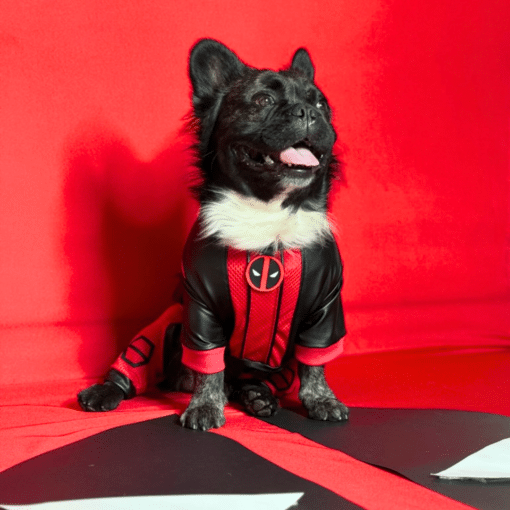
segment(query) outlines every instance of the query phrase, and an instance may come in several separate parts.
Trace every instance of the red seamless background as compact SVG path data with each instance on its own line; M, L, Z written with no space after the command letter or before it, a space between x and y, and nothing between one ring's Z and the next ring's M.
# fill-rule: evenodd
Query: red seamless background
M0 7L0 331L0 385L98 377L138 328L161 313L172 299L182 246L197 208L187 193L190 171L189 139L179 131L190 105L186 58L191 45L200 37L215 37L231 47L249 64L277 69L288 64L297 47L308 47L317 69L317 81L333 104L346 181L337 188L332 211L338 224L346 277L344 295L349 335L346 340L346 354L445 346L476 349L507 348L510 342L509 311L509 252L510 4L502 0L469 0L414 2L402 0L242 2L230 0L194 2L94 0L83 2L67 0L17 2L5 0Z

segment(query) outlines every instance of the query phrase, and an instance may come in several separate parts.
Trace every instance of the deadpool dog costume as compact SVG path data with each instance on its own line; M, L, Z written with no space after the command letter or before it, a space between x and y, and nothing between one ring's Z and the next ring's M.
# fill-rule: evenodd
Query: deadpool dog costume
M231 377L245 372L265 379L279 391L288 390L294 380L294 371L283 370L293 358L308 365L322 365L337 357L342 352L345 327L340 293L342 281L342 267L337 246L332 237L325 245L263 254L222 247L208 239L200 238L200 226L197 222L190 233L183 253L183 276L185 290L183 302L172 305L160 318L137 335L114 363L109 378L119 382L124 375L124 387L128 396L142 393L146 388L172 376L165 365L165 337L168 350L176 348L170 339L178 336L182 346L181 364L201 373L214 373L224 370L227 364L232 372Z

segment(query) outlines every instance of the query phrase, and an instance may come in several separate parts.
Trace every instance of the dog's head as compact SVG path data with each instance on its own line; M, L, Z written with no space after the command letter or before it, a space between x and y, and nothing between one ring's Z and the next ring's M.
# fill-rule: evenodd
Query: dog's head
M202 205L214 200L219 191L231 190L241 195L268 202L277 197L285 197L281 206L293 209L325 210L335 161L332 151L336 137L331 121L331 111L326 98L314 82L314 67L306 49L298 49L294 55L290 67L279 72L247 66L229 49L217 41L205 39L198 42L190 51L189 72L193 90L193 111L197 126L199 162L202 178L198 191Z

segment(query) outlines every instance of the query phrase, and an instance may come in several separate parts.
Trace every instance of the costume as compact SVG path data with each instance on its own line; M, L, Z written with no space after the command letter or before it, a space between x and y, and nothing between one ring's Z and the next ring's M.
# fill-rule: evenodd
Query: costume
M235 376L246 373L266 374L268 379L288 368L293 358L309 365L322 365L335 358L342 352L345 327L340 291L342 286L342 266L339 252L333 237L311 247L276 252L254 253L221 246L215 239L200 237L200 226L198 221L190 233L183 253L182 266L184 289L182 307L178 304L172 306L154 323L138 334L112 367L129 378L138 394L144 390L148 380L157 380L156 372L164 373L165 338L174 337L181 323L179 334L182 347L182 364L198 372L215 373L224 370L226 365Z

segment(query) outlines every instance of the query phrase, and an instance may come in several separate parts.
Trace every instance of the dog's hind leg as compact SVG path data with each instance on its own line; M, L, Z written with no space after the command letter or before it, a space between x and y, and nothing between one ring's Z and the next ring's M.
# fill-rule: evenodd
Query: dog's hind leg
M258 417L268 417L273 415L278 410L279 406L278 400L274 395L270 388L263 382L255 379L249 379L245 381L241 380L237 382L233 394L233 398L241 404L248 413Z
M135 392L131 381L124 375L112 368L106 378L104 384L95 384L81 391L78 395L78 401L82 409L86 411L101 412L115 410L121 402L126 399L134 396Z
M95 384L81 391L78 395L78 402L84 411L109 411L115 409L122 401L144 393L147 388L154 386L161 381L163 367L167 367L171 373L177 372L177 368L180 364L179 337L182 319L182 305L173 303L159 318L136 335L115 361L102 384Z
M299 363L298 370L300 381L299 397L303 405L308 412L309 417L313 419L326 421L340 421L348 419L349 411L347 407L337 399L333 392L327 383L325 378L323 366L311 366Z

